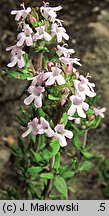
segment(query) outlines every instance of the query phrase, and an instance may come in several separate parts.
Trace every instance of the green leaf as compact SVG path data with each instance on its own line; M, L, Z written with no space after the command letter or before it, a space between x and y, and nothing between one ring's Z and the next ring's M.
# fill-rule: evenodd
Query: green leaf
M94 112L90 107L86 112L87 115L93 115L94 113Z
M96 157L91 153L87 151L85 150L87 149L82 149L84 150L81 150L82 155L83 154L86 159L92 159Z
M39 163L43 161L43 159L40 155L39 153L35 152L31 149L31 151L33 155L34 159L36 163Z
M36 54L37 53L42 52L49 52L49 51L47 47L40 46L36 48L35 49Z
M60 152L58 152L55 158L54 168L58 174L60 167Z
M67 185L63 177L59 176L55 176L55 178L53 184L56 189L67 199Z
M57 154L60 148L60 145L58 140L54 139L53 138L49 146L45 148L41 151L41 155L45 161L46 160L48 162L50 158L51 158Z
M47 149L49 148L44 148L43 150L42 148L41 155L42 156L44 160L48 162L51 157L51 152Z
M58 140L56 139L52 139L51 144L50 142L51 152L50 154L51 156L52 157L56 155L60 149L60 145Z
M25 73L25 74L20 71L16 71L8 68L6 68L4 69L6 73L7 73L12 77L16 79L25 80L30 77L31 77L31 75L27 73Z
M81 150L81 143L79 137L76 135L74 135L73 142L75 147L79 150Z
M45 113L42 108L38 108L37 110L39 117L45 117Z
M66 127L68 120L68 114L65 112L62 117L60 121L60 123L65 125Z
M68 185L68 190L73 193L77 192L75 190L75 189L69 186Z
M42 171L43 169L44 168L39 166L35 167L33 167L35 166L28 168L28 172L33 173L37 173Z
M75 172L71 171L67 171L62 174L62 175L65 179L73 177L75 174Z
M41 151L45 146L46 145L45 140L45 135L41 134L43 135L39 135L39 140L38 151Z
M54 174L52 173L44 173L40 175L40 178L49 179L53 179L54 178Z
M54 100L52 101L56 100L57 101L61 99L60 97L55 96L51 94L49 94L48 97L49 100Z
M82 172L80 171L86 171L90 170L93 166L93 163L89 161L85 161L81 163L78 169L78 171Z
M70 122L71 126L75 131L76 134L77 132L77 134L82 136L84 133L84 131L78 128L76 125L71 122L71 124Z

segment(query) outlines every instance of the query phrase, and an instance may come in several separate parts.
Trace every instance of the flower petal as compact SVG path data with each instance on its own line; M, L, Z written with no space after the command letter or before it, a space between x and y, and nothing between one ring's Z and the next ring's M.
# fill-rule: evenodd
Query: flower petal
M34 95L32 93L31 95L27 97L24 101L25 106L26 105L29 105L34 99Z
M57 76L55 77L57 78L55 78L58 84L61 85L65 84L65 80L63 76L61 75Z
M70 139L72 139L73 135L73 132L68 130L64 130L64 136L65 136Z
M26 45L28 46L32 46L33 45L33 41L31 35L28 37L26 37Z
M28 128L27 131L25 131L22 135L22 137L26 137L27 136L32 132L31 128Z
M68 115L71 116L73 116L76 111L76 107L72 104L68 111Z
M82 107L78 106L80 107L77 107L77 112L80 117L85 118L86 118L86 115L83 110Z
M67 142L64 135L59 134L55 133L54 136L56 138L59 140L61 148L62 147L67 146Z

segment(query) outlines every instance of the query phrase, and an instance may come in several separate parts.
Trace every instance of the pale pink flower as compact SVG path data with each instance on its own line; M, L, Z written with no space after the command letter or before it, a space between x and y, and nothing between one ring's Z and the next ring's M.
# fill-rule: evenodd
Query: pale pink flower
M25 19L30 12L31 12L31 8L29 6L26 10L23 3L21 6L24 8L21 10L15 10L11 11L12 16L13 15L16 15L15 18L16 21L19 21L21 17L22 18Z
M67 98L69 94L66 94L62 96L61 101L61 106L62 106L66 103L67 99Z
M54 132L54 137L59 140L61 147L63 147L67 145L67 142L65 137L70 138L68 139L72 139L73 135L73 134L70 130L66 130L64 125L63 124L59 124L53 129L57 132L55 134Z
M106 107L100 108L99 107L97 108L94 107L93 109L95 114L95 116L99 116L98 115L102 117L100 118L104 118L105 117L104 114L105 110L106 112Z
M85 97L84 96L78 93L77 95L72 95L70 98L72 104L71 105L71 106L68 111L68 115L72 117L77 110L78 115L82 118L86 118L86 115L84 111L85 109L87 111L89 107L89 106L85 101L84 103Z
M76 52L72 49L69 49L65 48L65 45L67 44L62 45L64 46L57 45L57 50L58 48L57 53L60 58L63 54L65 56L63 57L69 58L71 54L75 53Z
M22 135L22 137L25 137L28 136L31 132L33 136L36 136L38 133L38 127L37 129L38 124L38 120L39 119L35 118L33 120L28 123L28 128Z
M54 132L50 127L48 122L42 117L40 117L40 123L39 120L37 118L37 117L35 118L31 121L29 122L27 127L29 128L22 134L22 137L24 137L28 136L31 132L33 136L36 136L38 134L45 134L49 137L53 137L54 133Z
M27 24L24 26L23 32L19 33L17 37L18 43L17 41L17 46L19 46L19 47L23 45L24 43L28 46L32 46L33 44L32 34L33 32L32 28Z
M42 117L40 117L40 124L38 126L39 133L38 131L39 134L44 134L45 133L48 137L52 137L54 134L54 132L51 128L48 122L49 121L47 121Z
M57 16L56 12L62 9L62 7L61 6L53 7L48 7L49 2L48 4L48 2L43 4L45 5L41 7L40 6L40 11L42 15L45 19L49 19L50 17L50 21L51 20L57 17Z
M68 65L67 70L66 68L66 73L67 73L71 74L69 73L74 72L74 69L72 65Z
M65 64L70 65L76 64L80 66L82 66L79 61L81 60L77 58L71 58L61 57L59 58L60 62L61 62Z
M35 77L27 78L27 79L32 81L31 84L31 86L35 86L36 84L41 85L42 85L44 79L44 75L45 73L41 71L42 72L37 72L38 75L34 76Z
M48 86L52 85L56 82L59 84L57 85L61 85L65 84L65 80L63 76L60 74L62 71L61 69L56 66L51 68L51 72L46 72L43 77L44 82L46 80L48 80L44 83Z
M59 26L55 23L53 23L51 27L51 34L54 38L55 35L57 38L58 43L62 42L63 37L66 41L67 40L69 39L68 33L67 35L66 31L65 28L64 28L61 26Z
M28 105L32 103L33 100L34 102L34 104L36 108L42 107L42 100L43 94L42 94L45 90L45 88L40 86L36 87L35 86L30 86L28 89L29 94L30 92L30 96L28 96L24 101L25 105Z
M39 40L44 39L47 41L50 41L52 39L51 35L46 32L45 30L46 26L40 26L36 28L35 27L36 32L33 36L33 40L35 41Z
M21 50L23 49L21 49L15 45L14 46L8 47L7 46L6 51L10 51L11 49L11 56L12 54L11 58L11 62L6 66L10 67L14 67L17 63L17 65L19 68L23 68L25 65L24 57L23 56L25 52L23 51Z
M89 85L89 87L92 92L94 92L94 90L95 84L90 82L89 83L88 77L91 78L91 75L90 77L88 73L86 77L85 77L82 75L79 76L79 78L81 81L81 83L86 84L88 87Z
M80 94L83 94L89 97L95 97L96 95L96 94L93 90L92 92L92 87L91 90L88 84L89 83L83 82L85 81L74 80L74 86L77 92L80 92Z

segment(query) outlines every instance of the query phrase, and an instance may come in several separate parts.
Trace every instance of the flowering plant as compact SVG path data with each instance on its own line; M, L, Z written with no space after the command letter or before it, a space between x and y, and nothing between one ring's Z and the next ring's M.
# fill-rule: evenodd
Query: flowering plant
M76 52L72 49L69 49L65 41L69 41L69 37L65 29L62 25L63 21L57 18L57 12L63 7L50 7L48 2L43 4L45 5L38 8L25 8L24 4L21 5L22 9L20 10L13 10L10 14L15 15L15 19L18 23L18 32L16 44L5 49L11 52L11 58L5 71L15 78L23 80L28 80L29 85L27 89L27 96L24 100L24 103L27 108L21 107L22 115L18 116L18 120L23 127L25 127L22 137L19 140L18 145L14 145L12 148L13 152L17 159L15 163L16 173L19 178L19 181L23 183L22 197L31 198L44 199L61 197L67 199L68 190L75 192L74 191L70 184L75 175L79 172L86 171L94 165L91 161L95 156L90 152L92 145L86 146L87 138L87 132L92 128L96 128L104 116L105 108L99 108L95 106L98 99L95 90L95 84L89 81L91 77L88 73L86 76L81 75L76 67L81 66L80 59L71 56ZM69 156L70 159L68 163L62 166L60 158L62 152ZM67 153L63 147L70 146L70 149ZM56 45L51 52L51 44ZM67 179L69 179L69 184L65 183ZM27 138L28 143L23 144ZM72 149L76 151L73 156ZM60 193L59 195L56 190Z

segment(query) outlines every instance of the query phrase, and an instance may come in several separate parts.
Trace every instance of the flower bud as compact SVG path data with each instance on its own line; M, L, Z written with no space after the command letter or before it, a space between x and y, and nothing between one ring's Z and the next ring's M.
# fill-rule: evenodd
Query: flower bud
M49 26L47 22L45 25L45 28L49 28L47 27Z
M62 92L66 94L69 93L70 89L69 91L69 88L66 87L62 89Z
M47 66L48 70L51 70L51 67L54 67L54 63L52 62L48 62Z
M66 70L66 73L71 73L73 70L73 66L71 65L69 65Z
M35 16L34 18L30 13L29 15L30 23L33 24L36 22Z
M86 129L86 126L84 125L81 126L82 129Z
M89 116L88 115L89 120L94 120L95 119L95 115L94 114Z

